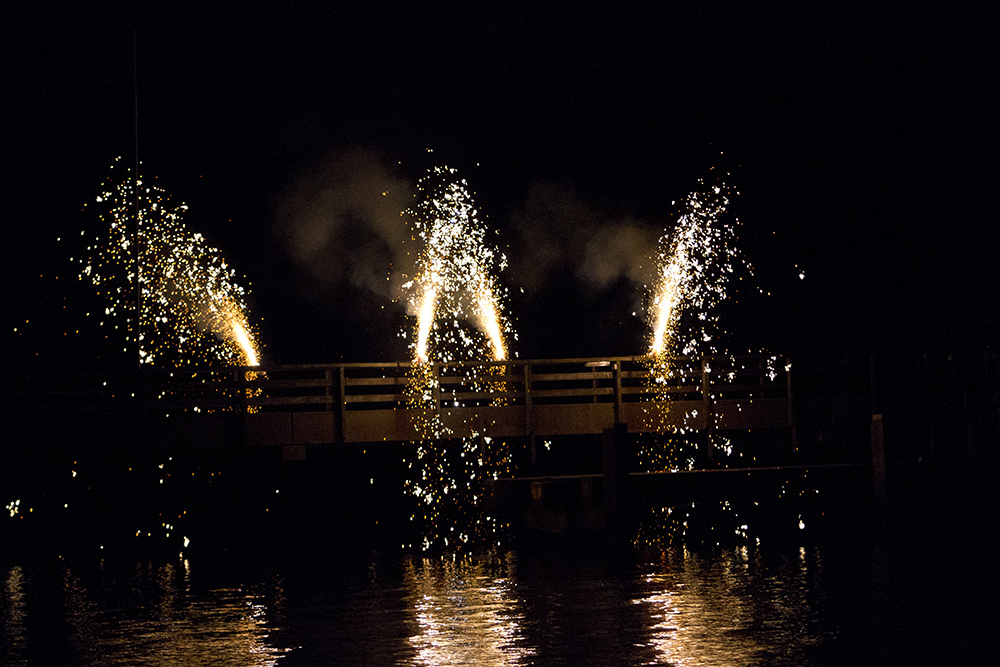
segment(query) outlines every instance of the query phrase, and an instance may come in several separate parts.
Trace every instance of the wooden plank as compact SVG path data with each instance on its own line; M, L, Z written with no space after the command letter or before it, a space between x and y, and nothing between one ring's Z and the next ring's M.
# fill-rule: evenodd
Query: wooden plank
M647 386L637 387L622 387L622 394L648 394L671 393L701 393L701 386L688 385L690 386L663 386L651 387Z
M481 384L490 383L516 383L521 381L521 378L513 375L486 375L484 376L442 376L438 379L442 385L449 384L470 384L477 383Z
M207 398L203 400L192 398L191 399L179 400L162 399L148 404L148 409L168 409L179 408L183 409L198 408L235 408L238 402L236 399L216 399Z
M344 403L366 403L405 402L408 397L403 394L367 394L363 395L345 395Z
M471 400L494 399L510 399L519 398L524 396L524 392L519 391L497 392L461 392L457 391L453 392L442 392L442 400L448 401L453 400Z
M582 372L534 374L532 376L533 383L551 381L588 380L598 380L602 379L609 380L613 379L613 372Z
M602 396L613 395L614 391L614 387L598 387L596 388L581 388L544 390L532 389L532 396L536 398L551 397L568 397L591 396Z
M582 403L566 405L533 405L533 424L536 435L545 436L587 434L597 434L602 433L604 428L614 423L614 405L610 403Z
M410 381L410 377L401 377L364 378L345 378L345 385L350 386L368 386L391 385L407 385Z
M299 396L277 397L267 397L263 396L257 397L248 397L247 402L248 405L267 405L271 406L278 405L289 405L322 404L332 402L332 397L324 395L317 395L315 396Z
M247 444L256 446L269 445L288 445L294 443L292 421L292 413L258 413L246 415L245 424Z
M270 379L247 381L247 388L260 388L264 389L273 388L305 388L324 387L328 386L329 381L324 378L320 379L297 379L275 380Z
M292 413L292 432L294 444L325 444L337 442L334 412L321 411L323 412L302 412Z

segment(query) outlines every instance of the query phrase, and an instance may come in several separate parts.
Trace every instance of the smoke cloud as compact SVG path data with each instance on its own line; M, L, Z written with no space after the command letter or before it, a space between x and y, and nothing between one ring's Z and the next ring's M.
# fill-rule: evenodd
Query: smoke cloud
M650 284L653 277L653 260L662 228L632 217L602 212L580 199L568 183L535 183L524 206L512 216L512 228L516 236L510 260L512 277L528 292L538 290L556 273L572 272L580 281L596 289L602 289L624 278L639 285Z
M324 292L336 292L351 286L387 300L399 298L403 275L411 272L412 264L407 221L400 214L413 203L414 186L395 171L386 157L373 150L355 147L330 154L289 188L279 197L277 209L277 234L287 251L299 266L305 270Z

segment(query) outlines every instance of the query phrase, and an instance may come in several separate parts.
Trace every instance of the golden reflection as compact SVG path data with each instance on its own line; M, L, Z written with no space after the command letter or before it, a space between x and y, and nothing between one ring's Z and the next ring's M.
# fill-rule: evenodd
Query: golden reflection
M754 552L744 546L718 553L704 559L686 550L663 555L666 562L652 566L645 578L645 590L632 601L647 610L650 626L648 645L655 653L657 662L686 667L761 663L763 657L779 651L789 659L788 664L810 664L806 652L824 641L824 633L816 622L815 578L822 567L818 551L801 548L798 559L787 559L777 566L762 563ZM755 585L754 581L765 582L766 592Z
M31 581L19 566L6 571L0 597L0 629L8 639L6 648L0 643L0 663L31 664L28 655L50 655L53 664L100 664L104 666L175 666L228 665L240 667L270 667L278 664L281 657L294 649L276 646L273 637L275 619L271 606L280 605L283 594L279 583L273 589L222 588L195 594L190 587L190 563L185 560L176 565L138 564L129 586L135 603L111 613L101 607L101 599L108 593L99 587L88 591L88 583L65 565L61 572L59 607L65 619L66 641L49 647L41 637L25 632L28 626L46 622L38 618L39 611L27 604ZM46 591L46 584L37 584L37 590Z
M650 621L650 645L660 661L680 667L744 664L755 664L758 653L764 649L748 630L756 625L753 610L745 595L740 593L740 583L746 579L747 551L741 549L707 563L685 550L679 556L682 560L680 567L660 568L646 576L646 593L632 602L647 607Z
M123 664L136 665L188 665L221 664L251 667L271 667L291 649L273 646L268 640L273 628L269 618L268 593L244 588L220 588L193 597L190 589L191 563L185 558L178 567L172 564L163 565L150 574L155 583L159 599L156 608L159 613L123 621L117 627L105 629L104 636L110 647L132 644L134 651ZM144 641L135 644L134 637L143 637Z
M523 617L518 598L514 594L514 571L512 555L504 559L484 561L471 558L444 557L440 559L410 560L405 572L404 589L414 614L418 630L408 641L416 652L413 664L432 666L464 665L501 666L530 664L535 651L526 645L522 629Z
M27 596L25 588L27 579L24 569L20 566L14 566L7 572L4 583L5 604L0 608L2 621L3 634L6 638L9 654L13 656L19 655L25 650L27 642L27 616L26 612Z

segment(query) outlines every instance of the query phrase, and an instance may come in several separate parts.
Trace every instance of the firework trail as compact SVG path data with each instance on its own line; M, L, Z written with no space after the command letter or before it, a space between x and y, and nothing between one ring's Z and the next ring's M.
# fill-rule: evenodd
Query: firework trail
M89 279L109 304L103 313L109 318L123 315L132 318L131 332L125 340L138 345L139 360L142 364L181 365L221 362L234 365L255 366L259 364L258 346L247 320L246 290L236 282L236 275L219 250L209 245L202 236L187 229L182 217L187 208L184 204L174 206L164 190L140 178L134 179L130 169L120 178L113 164L112 173L96 199L104 229L88 250L92 254L81 262L80 280ZM138 285L138 317L136 322L136 281Z

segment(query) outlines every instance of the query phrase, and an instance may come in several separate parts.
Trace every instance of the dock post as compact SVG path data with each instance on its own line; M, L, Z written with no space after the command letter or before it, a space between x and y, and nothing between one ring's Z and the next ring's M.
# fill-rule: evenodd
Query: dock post
M880 535L884 535L887 525L887 508L884 447L882 414L873 414L871 424L871 446L874 492L876 507L876 516Z

